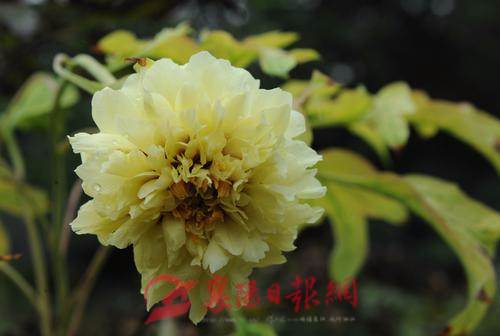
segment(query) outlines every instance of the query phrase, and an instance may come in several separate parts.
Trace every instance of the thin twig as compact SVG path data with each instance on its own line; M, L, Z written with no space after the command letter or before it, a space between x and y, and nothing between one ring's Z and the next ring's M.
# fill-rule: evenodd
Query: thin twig
M70 223L75 217L80 198L82 194L82 189L81 180L78 179L73 185L70 192L66 207L66 210L63 221L63 226L61 231L61 235L59 243L59 252L62 257L65 258L68 248L70 236Z

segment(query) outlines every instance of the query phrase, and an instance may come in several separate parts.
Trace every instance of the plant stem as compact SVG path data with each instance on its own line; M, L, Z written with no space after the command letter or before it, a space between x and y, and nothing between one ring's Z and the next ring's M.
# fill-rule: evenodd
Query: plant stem
M36 225L31 214L27 214L24 218L28 235L28 239L31 247L32 259L34 269L36 286L38 293L40 324L40 331L43 336L51 336L51 312L48 283L45 260L44 258L42 246Z
M111 251L109 247L100 246L98 250L94 255L90 263L80 284L76 290L72 298L70 307L75 307L71 315L66 335L69 336L74 336L78 330L89 295L94 286L96 278L105 262Z
M25 176L25 166L23 158L17 142L11 130L3 128L2 131L3 138L11 160L14 170L14 175L17 180L23 180Z
M34 289L20 273L7 262L0 262L0 272L4 273L20 290L32 304L37 311L40 309L39 302L37 295Z
M51 254L54 266L53 269L57 301L58 313L61 314L65 303L68 291L68 282L66 262L65 256L61 254L59 249L60 241L60 232L63 225L63 209L65 201L66 187L66 179L64 153L60 149L59 142L63 134L65 126L65 115L60 106L60 101L68 82L62 81L57 92L52 113L52 139L52 201L53 207L51 231L50 233L51 239Z

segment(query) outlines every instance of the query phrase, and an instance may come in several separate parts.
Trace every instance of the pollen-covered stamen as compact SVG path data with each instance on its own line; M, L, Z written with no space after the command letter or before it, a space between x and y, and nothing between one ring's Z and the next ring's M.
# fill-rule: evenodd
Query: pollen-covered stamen
M210 184L206 182L196 184L194 181L187 183L181 180L170 187L170 191L176 199L177 207L171 212L174 217L184 220L186 230L197 236L206 238L209 233L214 229L216 223L224 221L225 216L224 212L220 206L220 200L230 195L231 183L226 181L214 181Z

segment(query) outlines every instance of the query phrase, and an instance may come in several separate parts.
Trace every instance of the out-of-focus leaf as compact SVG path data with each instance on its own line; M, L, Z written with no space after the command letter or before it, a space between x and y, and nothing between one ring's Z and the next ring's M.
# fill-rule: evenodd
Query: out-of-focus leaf
M297 41L299 39L299 35L297 33L291 32L270 31L265 33L248 37L244 41L244 43L258 45L256 46L261 46L281 48L286 47Z
M200 49L195 42L195 41L188 37L184 36L172 36L166 41L162 43L158 43L158 45L151 49L151 51L148 56L155 58L163 58L161 57L169 58L180 64L187 63L192 55L200 51Z
M5 229L3 225L4 224L0 222L0 256L5 255L7 255L10 251L10 242L8 234Z
M0 161L0 211L3 211L12 215L19 216L31 211L35 214L42 214L46 212L48 208L48 199L45 193L37 188L22 184L14 179L13 175L4 162Z
M424 176L413 176L401 177L391 173L384 173L359 169L348 169L358 166L362 159L357 157L350 163L344 162L342 168L335 170L332 166L320 168L319 173L321 178L332 182L364 188L377 192L397 200L408 207L411 211L429 223L453 249L460 259L464 267L468 282L468 297L469 301L466 307L453 318L448 328L450 335L460 335L469 333L479 322L484 315L495 291L495 275L491 257L491 253L500 235L500 223L499 214L493 210L471 199L452 184L438 179ZM332 150L324 154L325 161L336 152ZM348 160L345 155L344 161Z
M334 247L330 255L329 266L330 276L337 281L341 281L348 277L355 277L366 259L368 242L367 235L367 219L380 219L395 224L399 224L405 221L408 215L406 208L396 201L378 193L354 186L342 184L329 180L323 182L327 187L327 195L318 202L326 211L332 225L335 241ZM344 172L354 171L357 175L372 174L376 171L369 163L347 151L337 150L324 153L324 159L318 165L319 171L330 170Z
M289 51L289 54L293 57L294 57L298 64L303 63L304 63L312 61L319 60L321 57L319 53L315 50L313 49L301 48L297 48Z
M326 99L337 93L342 88L339 84L334 82L331 78L319 71L315 70L312 75L310 80L288 80L282 87L283 89L291 93L294 97L294 101L303 107L309 100L322 99Z
M141 50L145 48L148 42L140 40L132 33L128 31L122 30L117 30L110 33L99 40L97 44L97 48L103 53L117 56L126 57L134 55L139 54Z
M384 164L388 164L391 160L388 146L385 142L380 133L377 132L370 124L366 122L361 121L359 122L355 122L348 126L349 131L355 135L359 137L369 145L377 154L380 159Z
M368 112L371 106L371 97L364 87L358 87L357 89L351 90L342 90L338 97L334 99L311 99L306 108L311 119L311 123L313 127L326 127L341 124L347 124L359 119Z
M500 172L500 121L492 116L475 108L474 106L466 103L456 103L440 100L431 100L423 92L415 92L414 97L417 106L416 113L407 116L411 123L415 125L420 129L425 128L430 131L429 136L434 134L437 129L444 131L470 145L488 159L498 172Z
M200 50L196 42L187 35L191 32L191 28L186 24L182 23L173 28L165 28L157 34L151 39L138 39L135 34L128 31L120 30L112 32L99 40L97 44L98 50L112 57L107 57L108 65L112 68L118 68L126 64L125 58L130 57L150 57L155 59L165 57L170 58L175 62L182 64L188 61L189 57Z
M60 84L49 74L40 72L32 75L24 84L16 94L8 107L3 119L4 126L9 129L22 128L26 129L39 124L41 118L48 116L53 109L58 89ZM61 108L67 108L73 105L78 101L79 97L78 91L72 86L68 86L64 91L60 101Z
M166 28L151 39L141 39L129 31L119 30L104 36L97 44L97 49L105 54L108 68L114 71L130 64L124 59L130 57L170 58L175 62L181 64L186 63L192 55L202 50L208 51L217 58L222 58L230 61L232 65L239 67L247 67L259 58L263 72L273 76L286 77L289 71L298 64L315 60L319 58L319 54L313 49L295 49L288 51L283 49L298 39L298 34L291 32L285 32L273 31L248 37L242 40L238 40L229 33L221 30L207 31L202 31L198 40L189 36L192 30L187 24L181 24L174 28Z
M188 62L189 58L200 50L196 42L190 37L187 35L191 32L191 28L186 24L182 23L174 28L166 28L159 32L147 46L144 56L149 56L153 58L161 58L163 57L170 58L175 62L182 64Z
M374 126L389 147L396 148L403 146L407 142L409 135L409 126L404 116L414 113L415 109L415 105L411 96L411 91L409 87L406 83L398 82L383 87L374 97L373 102L373 107L367 118Z
M261 48L259 54L259 59L260 65L263 71L267 74L275 76L280 77L286 78L290 70L294 68L297 64L296 59L291 55L284 51L280 49L274 48Z
M256 59L258 55L256 50L245 45L238 41L230 34L224 31L206 31L201 33L201 43L200 45L201 49L206 50L216 57L225 59L230 61L232 65L240 67L246 67Z
M366 259L367 249L367 222L365 216L360 212L356 201L348 188L336 183L327 183L326 184L328 190L327 194L320 204L323 206L330 220L335 240L334 247L329 258L329 267L330 277L337 281L341 281L347 277L356 275Z

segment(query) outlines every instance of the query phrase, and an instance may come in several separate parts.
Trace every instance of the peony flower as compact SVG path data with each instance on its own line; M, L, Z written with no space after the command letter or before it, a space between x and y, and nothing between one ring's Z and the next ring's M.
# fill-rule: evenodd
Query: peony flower
M160 274L169 274L185 280L196 280L199 285L188 293L191 304L190 319L199 322L207 312L205 284L212 274L226 276L232 284L244 282L253 269L286 262L283 252L293 250L299 224L316 222L322 214L322 209L311 206L303 201L324 196L325 190L315 177L317 171L312 168L322 157L296 137L305 132L304 119L301 113L292 110L292 96L281 89L266 90L259 88L260 83L245 70L231 66L228 61L216 59L205 51L192 56L186 65L178 65L168 59L161 59L139 70L128 78L120 90L106 88L94 94L92 102L92 116L100 132L96 134L79 133L69 138L74 151L81 154L82 163L75 171L83 182L83 190L92 199L82 206L71 226L77 234L95 234L102 244L124 248L132 244L136 266L142 277L143 290L149 281ZM148 290L148 307L162 299L171 288L163 283Z

